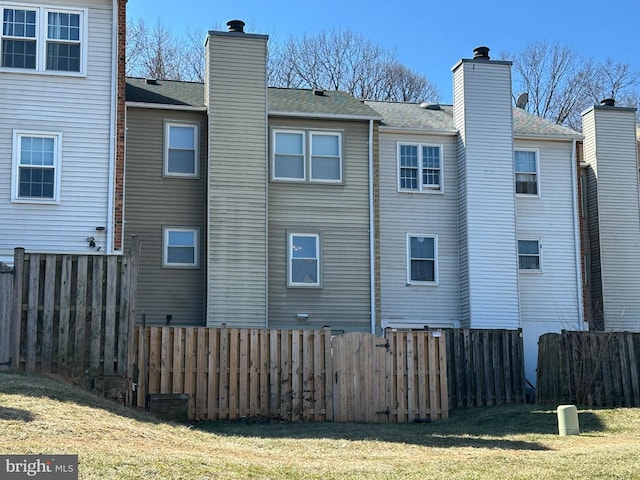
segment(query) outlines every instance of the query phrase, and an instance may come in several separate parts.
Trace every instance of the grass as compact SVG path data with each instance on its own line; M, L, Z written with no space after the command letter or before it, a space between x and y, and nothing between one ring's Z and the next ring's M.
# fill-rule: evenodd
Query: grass
M244 478L307 479L418 479L433 478L478 479L627 479L640 478L637 460L640 456L640 409L579 410L581 436L558 437L555 409L551 406L515 405L452 411L449 419L432 423L367 425L361 424L260 422L250 420L200 423L193 425L179 425L161 422L142 412L126 408L50 377L0 372L0 454L78 454L80 479L210 479Z

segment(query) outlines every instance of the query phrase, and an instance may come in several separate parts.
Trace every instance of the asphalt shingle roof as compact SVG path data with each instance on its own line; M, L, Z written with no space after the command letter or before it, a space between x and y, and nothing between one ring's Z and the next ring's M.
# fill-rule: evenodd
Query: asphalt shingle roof
M204 107L204 88L203 83L197 82L189 82L165 80L154 80L149 82L143 78L126 77L126 100L132 102L150 103L179 106Z

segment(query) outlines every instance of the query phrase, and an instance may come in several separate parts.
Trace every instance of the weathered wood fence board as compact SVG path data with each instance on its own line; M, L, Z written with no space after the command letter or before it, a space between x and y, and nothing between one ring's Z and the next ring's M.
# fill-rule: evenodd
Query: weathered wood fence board
M550 333L542 335L539 340L538 367L536 401L540 404L575 403L583 405L613 407L621 406L632 407L640 407L640 366L637 361L640 350L640 333L622 332L608 332L564 331L560 333Z
M194 419L231 419L249 416L275 417L290 420L321 421L403 422L425 419L435 420L448 417L445 340L438 332L388 332L386 338L376 337L367 333L351 333L331 338L331 330L276 330L221 328L140 327L136 329L137 363L140 373L137 389L137 405L145 404L147 394L185 393L189 395L189 416Z
M63 255L28 253L20 248L15 250L13 268L1 267L4 273L0 274L0 363L9 362L11 368L39 372L63 372L83 377L88 368L91 377L118 375L124 377L129 373L128 354L129 319L134 317L135 278L131 278L131 265L138 261L128 256L80 255Z
M449 405L456 408L496 405L506 403L522 403L526 401L524 366L524 348L521 330L487 329L446 329L447 346L446 350L448 379Z

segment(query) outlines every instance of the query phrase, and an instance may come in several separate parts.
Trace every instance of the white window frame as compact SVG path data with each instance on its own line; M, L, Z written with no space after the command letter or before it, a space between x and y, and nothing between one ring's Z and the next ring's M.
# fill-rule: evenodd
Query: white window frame
M534 148L515 148L514 151L514 190L518 197L529 198L533 198L540 197L540 171L539 150ZM535 163L536 169L535 173L536 183L536 193L517 193L517 177L518 173L527 174L532 174L532 172L519 172L516 167L516 152L533 152L535 155Z
M22 130L14 129L13 134L12 177L11 190L11 202L18 203L51 204L60 204L62 157L62 132L53 132ZM52 198L46 197L23 197L19 195L20 172L21 168L36 168L40 167L36 165L21 165L21 139L26 137L29 138L48 138L54 140L54 158L52 166L42 166L43 169L50 169L54 170L54 189Z
M0 71L22 73L85 77L87 73L88 19L88 8L76 8L49 6L41 6L30 4L3 3L0 7ZM28 10L36 12L36 28L34 40L36 44L36 55L35 68L2 67L2 54L3 40L18 40L29 37L5 36L3 27L4 13L5 9L12 10ZM47 46L50 43L80 44L80 66L79 71L71 71L47 69ZM48 13L61 13L79 15L79 41L52 39L48 39Z
M518 238L517 241L518 271L524 273L542 273L543 269L543 262L542 249L543 245L541 239L537 238L526 237L524 238ZM537 255L534 254L520 253L520 242L526 242L537 242L538 247L538 251ZM538 269L521 268L520 263L520 258L525 256L528 257L538 257Z
M297 232L287 232L287 287L306 288L317 288L322 287L321 248L321 236L319 233ZM316 243L316 256L314 260L316 261L316 275L317 281L312 283L310 282L293 282L293 237L303 237L314 238Z
M163 177L199 178L200 157L199 148L199 125L196 123L173 121L166 121L164 131L164 150L163 154L164 158L163 165ZM194 160L194 173L171 172L169 169L170 132L172 127L187 128L193 128Z
M406 233L406 281L407 285L424 285L437 286L439 281L438 262L438 236L434 234ZM411 270L411 263L412 259L411 252L411 238L428 238L433 239L434 245L434 259L423 258L418 260L433 260L434 264L434 281L418 281L412 279Z
M442 144L403 142L397 142L397 186L398 192L408 193L419 193L440 194L444 194L444 162L443 153L444 149ZM424 167L423 158L423 148L429 148L438 148L439 154L439 168L437 169L439 173L439 184L427 184L423 183L425 170L437 170ZM403 167L401 163L401 150L403 146L416 147L418 157L417 160L418 165L415 167ZM402 187L402 183L401 170L404 168L415 168L417 171L417 188L412 188Z
M271 134L271 180L278 182L312 183L325 184L344 184L344 153L343 140L344 132L340 130L301 129L273 128ZM296 134L302 137L303 177L282 177L276 176L276 149L277 145L276 138L278 133ZM339 170L339 179L319 179L313 178L313 167L312 163L314 157L321 157L318 155L313 156L313 136L332 136L338 138Z
M172 268L195 269L199 268L199 245L200 241L199 236L199 228L195 227L187 227L165 226L162 230L163 239L162 244L162 268ZM194 242L193 246L194 252L194 263L185 263L169 262L168 258L169 246L169 234L172 232L187 232L193 234Z

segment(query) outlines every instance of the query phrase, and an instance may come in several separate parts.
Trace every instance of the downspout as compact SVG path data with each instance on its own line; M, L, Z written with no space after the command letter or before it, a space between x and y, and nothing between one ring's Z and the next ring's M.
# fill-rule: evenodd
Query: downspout
M577 290L578 316L578 329L582 330L584 323L584 312L582 284L581 260L581 242L580 221L578 207L578 183L577 172L579 165L576 156L576 147L577 139L572 139L572 154L571 158L572 172L572 187L574 231L575 258Z
M112 84L110 95L111 110L110 115L109 150L109 169L107 217L106 240L106 255L112 254L114 250L115 235L114 228L114 206L115 184L115 148L116 136L115 132L117 119L117 110L116 106L117 100L118 76L118 30L119 26L118 7L118 0L113 0L112 45L112 76L111 80Z
M369 179L369 232L370 262L370 285L371 333L376 335L376 306L375 283L375 232L374 197L374 179L373 156L373 130L374 120L369 120L369 134L368 157Z

